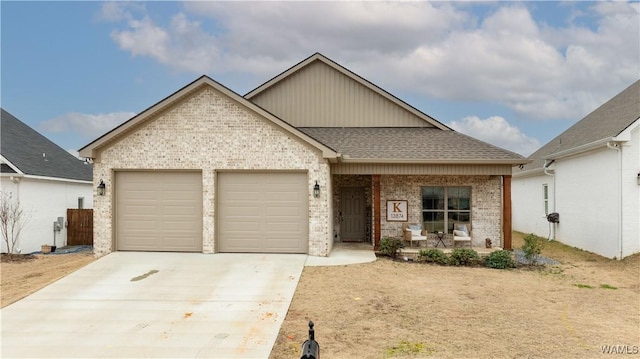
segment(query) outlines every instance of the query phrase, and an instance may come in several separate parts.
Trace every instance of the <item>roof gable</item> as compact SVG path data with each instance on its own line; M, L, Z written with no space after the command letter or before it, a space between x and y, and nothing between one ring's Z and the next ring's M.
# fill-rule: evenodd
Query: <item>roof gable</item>
M542 168L546 159L554 159L568 153L574 153L580 150L586 150L603 145L610 141L615 141L618 135L640 118L640 79L603 104L565 131L540 148L528 157L534 161L523 169L528 170L534 170Z
M99 155L102 149L109 146L147 122L157 118L157 115L165 111L175 104L195 93L204 86L209 86L219 93L236 102L248 110L257 114L283 131L288 133L322 152L324 157L331 160L336 158L337 154L331 149L320 143L314 139L301 132L291 125L247 100L238 94L210 78L204 75L135 116L129 120L80 149L80 156L84 157L93 158L99 161Z
M297 127L434 127L443 130L450 130L448 127L340 65L320 54L316 53L245 95L246 98L284 119Z
M17 173L26 175L86 181L92 181L92 166L78 159L3 109L1 109L0 152L4 160L10 162L2 166L2 173Z

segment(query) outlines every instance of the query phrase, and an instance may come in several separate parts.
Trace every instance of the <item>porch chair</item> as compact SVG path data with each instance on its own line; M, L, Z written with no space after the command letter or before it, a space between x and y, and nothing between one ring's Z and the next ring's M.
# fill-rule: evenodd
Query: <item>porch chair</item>
M402 227L403 231L404 240L409 242L411 248L413 241L427 241L426 231L422 229L421 224L415 223L404 223Z
M461 243L468 242L471 249L472 247L472 240L470 228L470 224L466 223L455 223L453 229L453 244L455 248L456 243Z

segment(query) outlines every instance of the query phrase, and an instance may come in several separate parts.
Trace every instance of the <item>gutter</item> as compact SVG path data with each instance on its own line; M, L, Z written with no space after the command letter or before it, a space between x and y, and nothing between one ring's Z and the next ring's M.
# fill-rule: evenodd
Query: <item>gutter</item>
M622 146L620 142L616 142L612 141L607 142L606 146L610 149L616 150L618 154L618 183L617 198L618 204L617 208L618 220L618 245L619 255L618 259L621 260L623 257L623 238L622 234L623 224L623 215L622 192Z
M549 154L545 157L548 159L558 159L586 152L596 148L604 146L608 146L608 143L617 139L613 137L609 137L599 140L562 151Z

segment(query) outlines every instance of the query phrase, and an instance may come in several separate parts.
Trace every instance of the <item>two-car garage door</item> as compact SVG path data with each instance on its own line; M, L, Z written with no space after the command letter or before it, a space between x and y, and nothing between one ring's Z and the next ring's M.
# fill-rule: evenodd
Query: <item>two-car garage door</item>
M217 178L216 234L218 251L225 252L299 253L307 253L308 244L308 208L307 173L297 172L219 172ZM201 252L203 239L202 224L203 215L202 176L200 172L171 171L132 172L122 171L116 173L115 198L116 226L116 249L121 250L150 251L178 251Z

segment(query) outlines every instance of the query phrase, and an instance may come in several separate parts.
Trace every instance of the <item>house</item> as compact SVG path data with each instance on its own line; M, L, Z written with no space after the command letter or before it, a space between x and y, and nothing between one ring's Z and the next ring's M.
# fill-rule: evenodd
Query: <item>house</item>
M610 258L623 258L640 250L640 80L631 85L535 152L529 158L534 161L513 172L513 225L516 230L539 235ZM559 223L552 223L546 220L546 214L558 213Z
M383 237L402 237L402 221L419 222L429 231L452 231L455 222L471 223L474 245L490 237L495 245L509 247L511 234L510 189L512 166L526 162L523 157L459 133L322 55L316 53L242 96L206 76L201 77L82 148L79 154L94 161L94 186L103 181L106 193L94 199L94 251L99 255L114 251L264 252L293 253L327 256L335 241L352 241L378 244Z
M19 240L14 249L24 254L39 251L43 244L65 246L67 242L66 215L68 208L92 208L93 202L92 167L69 153L52 142L6 111L1 109L0 142L0 191L11 196L12 200L18 200L27 220ZM9 251L3 239L2 253ZM56 222L59 230L54 230L54 222Z

